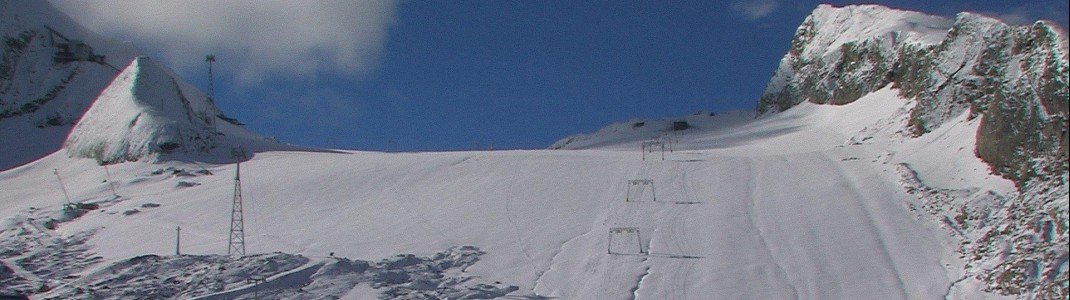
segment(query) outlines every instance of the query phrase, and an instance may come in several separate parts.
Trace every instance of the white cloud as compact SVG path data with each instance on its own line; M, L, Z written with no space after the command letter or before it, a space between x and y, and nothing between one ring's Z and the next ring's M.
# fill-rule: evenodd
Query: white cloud
M151 52L162 53L167 64L183 72L204 69L204 55L212 53L218 57L217 67L236 76L241 85L258 83L270 74L293 79L314 77L319 74L341 74L354 75L365 74L375 69L389 30L394 22L398 4L392 0L320 1L251 0L94 0L90 1L52 0L53 4L87 27L103 34L132 40L140 47L151 47Z
M778 6L778 2L775 0L744 0L742 1L736 1L731 5L731 9L736 12L741 14L746 18L753 21L763 18L773 12Z
M1015 25L1030 24L1037 19L1023 13L1019 12L1014 12L1010 13L1002 14L997 15L997 18L1009 24Z

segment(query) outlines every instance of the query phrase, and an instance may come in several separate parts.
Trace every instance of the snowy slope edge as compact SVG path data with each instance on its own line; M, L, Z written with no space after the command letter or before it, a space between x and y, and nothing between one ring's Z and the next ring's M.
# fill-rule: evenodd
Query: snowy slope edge
M617 122L606 126L593 133L571 135L559 140L552 144L549 148L555 150L564 149L573 150L597 148L638 146L638 142L662 139L698 131L705 131L725 128L739 125L754 119L754 111L728 111L719 113L705 112L698 112L684 118L673 118L651 119L647 120L637 119L624 122Z

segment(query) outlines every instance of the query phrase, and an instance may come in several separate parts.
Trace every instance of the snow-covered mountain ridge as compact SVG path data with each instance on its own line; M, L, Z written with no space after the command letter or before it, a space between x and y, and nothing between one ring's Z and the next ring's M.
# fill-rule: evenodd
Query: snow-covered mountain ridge
M705 131L722 129L747 123L755 117L754 111L730 111L720 113L698 112L684 118L667 118L652 120L639 119L615 123L606 126L596 132L588 134L576 134L559 140L552 144L548 149L565 149L572 150L596 148L652 140L663 140L667 143L681 132L686 131Z
M139 52L130 44L113 40L91 32L51 6L48 1L28 0L0 0L0 37L3 41L0 53L0 142L0 170L8 169L41 157L60 149L67 134L97 96L120 71L113 67L125 67ZM82 42L92 47L95 54L104 56L103 63L87 61L58 61L54 58L59 49L53 44L70 43L68 39ZM49 27L56 32L51 34Z
M155 159L171 154L170 159L194 159L204 161L229 161L232 149L239 146L248 151L292 148L256 135L241 127L237 121L224 115L206 95L167 68L146 57L135 57L137 50L125 43L116 42L88 31L45 1L1 0L4 17L0 22L5 41L3 58L0 62L0 136L0 151L6 153L0 161L0 169L9 168L63 148L69 155L95 159L102 163L114 163L148 158ZM90 57L85 60L65 58L63 51L82 41L92 49L94 55L103 55L103 62Z
M898 88L905 98L917 100L918 105L912 112L910 130L917 135L926 133L964 112L982 119L977 148L977 155L991 164L996 171L1022 184L1037 176L1049 180L1067 172L1068 70L1067 31L1050 22L1040 21L1028 26L1010 26L998 20L971 13L961 13L953 20L876 6L850 6L839 8L823 5L816 9L797 30L791 49L781 61L758 106L759 113L781 111L804 101L817 103L846 104L890 84Z
M70 133L64 147L71 156L95 159L103 164L134 161L144 158L157 158L161 155L174 154L196 155L200 161L209 161L211 157L219 157L226 161L234 148L241 147L248 151L279 150L281 145L253 134L222 113L207 96L166 68L146 57L139 57L131 62L99 96Z

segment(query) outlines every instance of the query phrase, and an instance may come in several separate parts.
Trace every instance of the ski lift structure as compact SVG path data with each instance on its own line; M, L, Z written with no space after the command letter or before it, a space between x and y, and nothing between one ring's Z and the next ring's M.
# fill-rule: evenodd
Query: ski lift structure
M95 62L105 64L105 55L96 54L92 47L81 40L67 38L56 30L46 24L45 28L49 31L49 44L58 50L54 55L54 61L58 63L65 63L79 61Z
M650 179L638 179L634 180L627 180L626 202L640 202L648 194L652 201L657 202L657 200L654 185L654 181Z
M657 141L661 142L667 146L669 152L674 152L674 148L679 141L679 139L677 131L673 131L666 134L660 135L657 139Z
M643 255L648 254L642 243L642 239L640 235L640 229L637 227L615 227L609 229L609 239L607 247L607 254L622 254ZM633 250L637 250L637 252L632 252Z
M208 97L209 102L214 103L214 85L213 66L216 59L215 55L211 54L207 54L205 60L208 65L208 85L207 89Z
M646 141L641 144L642 159L645 161L647 157L647 152L652 152L659 151L661 154L661 160L665 160L665 154L666 148L664 143L660 141Z

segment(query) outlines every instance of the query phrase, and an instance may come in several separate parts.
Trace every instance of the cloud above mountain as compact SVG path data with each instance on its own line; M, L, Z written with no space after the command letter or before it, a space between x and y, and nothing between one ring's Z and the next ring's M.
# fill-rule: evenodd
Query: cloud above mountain
M750 20L758 20L772 13L778 6L778 2L774 0L749 0L747 1L736 1L731 5L731 9L737 13Z
M359 75L368 73L376 68L390 28L395 20L398 2L390 0L327 1L239 0L222 1L200 0L166 1L142 0L112 0L68 1L52 0L53 4L87 27L100 33L130 40L149 53L158 53L167 64L183 72L204 68L204 55L212 53L218 57L222 71L232 73L242 85L256 84L273 75L291 79L310 78L325 74Z

